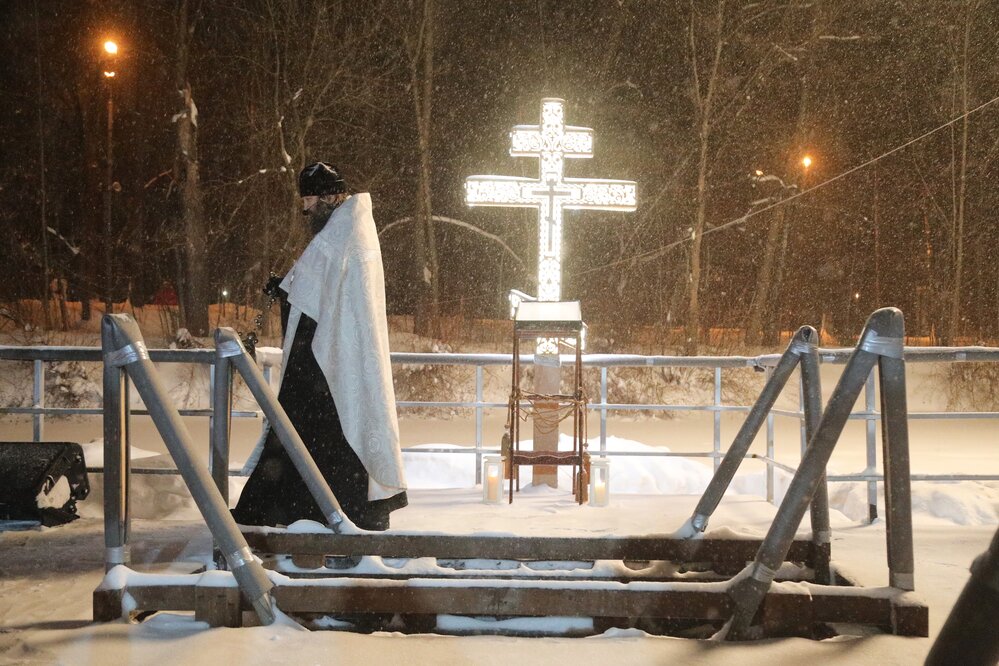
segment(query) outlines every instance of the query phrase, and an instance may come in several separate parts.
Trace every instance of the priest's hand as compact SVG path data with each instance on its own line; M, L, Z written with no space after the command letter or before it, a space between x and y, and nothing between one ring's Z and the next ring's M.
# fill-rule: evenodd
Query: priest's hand
M281 292L280 285L284 278L284 276L279 276L272 273L267 283L263 289L264 294L272 298L279 298Z

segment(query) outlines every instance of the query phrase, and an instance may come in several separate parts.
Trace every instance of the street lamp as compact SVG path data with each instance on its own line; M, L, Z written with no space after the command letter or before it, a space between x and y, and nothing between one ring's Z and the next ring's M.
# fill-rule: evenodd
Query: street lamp
M801 163L806 170L811 167L812 163L813 163L812 159L809 155L805 155L802 159Z
M107 91L107 127L106 150L106 171L104 201L105 250L104 254L105 300L105 308L107 313L111 313L113 309L112 287L113 283L113 253L112 242L113 238L112 219L113 171L113 127L114 123L113 84L116 74L114 69L115 59L118 53L118 45L113 40L106 40L103 44L105 56L105 68L103 72L105 78Z

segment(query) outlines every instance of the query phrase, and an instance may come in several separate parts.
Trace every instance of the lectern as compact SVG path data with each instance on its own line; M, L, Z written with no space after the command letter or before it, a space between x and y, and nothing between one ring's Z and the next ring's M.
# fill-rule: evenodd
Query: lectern
M585 413L587 400L582 382L582 350L586 327L582 319L579 301L520 301L514 314L512 387L510 396L508 421L510 434L510 449L504 452L510 481L509 502L513 501L514 483L519 488L519 467L524 466L572 465L573 493L580 504L585 500L588 478L584 463L586 435ZM553 393L540 393L524 390L521 386L523 372L520 357L522 340L529 340L532 349L560 349L561 344L573 346L575 355L571 377L565 385L566 391L562 392L563 381L560 373L558 389ZM535 432L557 431L562 420L572 420L572 449L564 451L523 451L520 444L521 424L532 417L535 421ZM535 367L550 366L561 368L561 356L557 353L536 356Z

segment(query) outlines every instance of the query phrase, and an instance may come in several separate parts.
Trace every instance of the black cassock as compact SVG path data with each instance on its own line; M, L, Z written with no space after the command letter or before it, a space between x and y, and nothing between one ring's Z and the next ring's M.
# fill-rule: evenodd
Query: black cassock
M280 389L278 399L348 517L362 529L383 530L389 528L389 513L408 504L405 491L385 499L371 501L367 500L368 474L360 460L345 438L328 383L313 355L311 347L317 323L303 313L298 324ZM326 520L274 431L270 428L259 460L249 478L233 513L235 520L242 525L288 525L300 519L309 519L325 524ZM288 308L282 291L282 329L286 328Z

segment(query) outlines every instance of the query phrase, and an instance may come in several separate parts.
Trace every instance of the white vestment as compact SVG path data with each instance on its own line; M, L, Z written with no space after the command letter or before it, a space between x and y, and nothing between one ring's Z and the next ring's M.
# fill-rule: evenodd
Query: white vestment
M406 489L400 445L394 388L392 380L385 301L384 276L379 243L373 218L370 194L360 193L351 196L334 211L323 229L312 240L281 284L291 306L284 343L284 359L288 359L300 318L303 313L318 323L311 347L315 358L329 386L346 439L368 472L368 499L372 501L391 497Z

